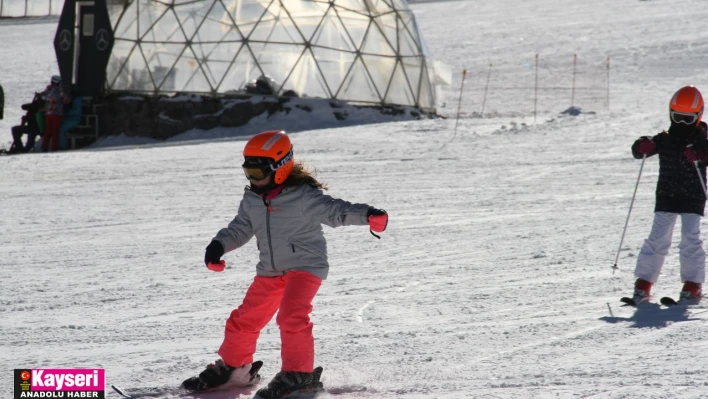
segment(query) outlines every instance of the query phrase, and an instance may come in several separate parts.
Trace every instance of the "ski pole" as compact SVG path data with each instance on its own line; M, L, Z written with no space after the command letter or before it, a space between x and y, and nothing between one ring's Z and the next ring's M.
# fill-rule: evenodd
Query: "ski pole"
M617 265L621 249L627 228L633 206L635 200L638 187L642 173L646 158L646 154L644 154L642 160L639 172L635 186L632 198L627 216L621 238L616 257L615 262L612 268L613 272L618 269Z
M698 166L698 162L700 161L695 161L693 162L698 176L704 193L706 193L706 185L703 179L703 177ZM708 194L705 195L708 197Z
M698 166L698 161L693 161L695 168L703 190L704 194L707 198L708 196L708 195L706 187L706 183L705 183L702 175ZM693 146L694 145L690 144L686 147L689 148Z

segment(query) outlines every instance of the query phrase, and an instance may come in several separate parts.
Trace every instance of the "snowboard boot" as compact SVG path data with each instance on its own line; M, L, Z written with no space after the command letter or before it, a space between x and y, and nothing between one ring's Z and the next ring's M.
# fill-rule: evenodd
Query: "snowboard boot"
M198 377L192 377L186 380L182 384L182 388L194 392L198 392L221 388L234 387L245 387L257 384L260 380L260 376L258 372L263 363L261 361L257 361L251 364L246 364L238 368L227 365L220 359L214 363L207 366L205 370L200 373Z
M679 296L679 301L685 301L687 300L692 301L699 300L702 296L701 283L696 283L689 281L685 281Z
M635 283L634 293L632 298L636 304L646 301L650 299L651 294L650 294L653 283L642 279L637 279Z
M304 372L280 371L271 381L268 386L257 391L256 398L271 399L283 398L295 392L299 394L308 393L314 393L323 389L323 385L319 380L323 370L322 367L316 367L313 372Z

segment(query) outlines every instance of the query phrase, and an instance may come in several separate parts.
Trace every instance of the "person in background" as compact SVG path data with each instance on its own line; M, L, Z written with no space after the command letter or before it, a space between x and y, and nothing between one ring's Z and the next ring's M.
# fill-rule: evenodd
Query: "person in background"
M45 152L49 150L55 151L59 149L59 133L62 120L64 105L69 103L71 99L65 90L62 84L62 77L55 75L51 77L51 82L42 94L46 102L45 111L45 130L42 139L42 151Z
M34 149L36 137L40 135L41 131L39 123L40 113L44 106L44 102L41 97L41 93L35 93L34 97L31 103L22 104L21 108L27 112L21 118L21 124L11 128L13 139L13 143L10 148L9 153L17 153L28 152ZM26 144L22 144L22 135L27 133L27 140Z
M60 128L59 137L59 146L61 150L66 150L68 147L68 135L70 131L81 123L82 113L82 105L83 107L82 99L78 94L76 90L72 88L71 93L71 102L64 107L64 112Z
M259 334L278 311L276 321L280 329L282 368L267 386L257 391L257 396L265 399L280 398L297 391L322 389L322 384L319 380L322 368L314 368L315 350L312 322L309 315L312 311L312 302L328 272L327 247L322 224L332 227L356 225L368 225L372 231L383 232L387 226L388 216L386 212L363 203L355 204L323 194L327 187L316 179L301 163L293 160L293 148L287 134L282 131L268 131L256 135L247 142L243 152L244 157L243 170L251 186L246 187L236 215L226 228L221 229L206 248L204 263L212 271L222 271L226 263L220 259L226 253L241 247L255 236L261 259L256 266L256 276L247 291L241 305L232 312L226 323L224 340L218 352L221 358L209 366L197 376L182 383L185 388L193 391L206 390L224 385L252 385L258 382L253 367L263 362L253 360Z
M650 299L651 288L658 279L665 259L671 245L674 226L679 214L681 218L681 240L679 246L680 275L683 286L679 296L679 301L699 301L702 295L702 284L705 278L706 257L701 237L700 222L703 215L706 201L705 183L706 167L708 160L708 139L706 133L707 124L701 121L704 108L703 98L699 90L692 86L686 86L677 91L669 104L670 126L668 130L652 137L644 136L635 141L632 147L633 156L637 159L659 155L659 176L656 189L656 198L653 223L649 236L644 242L638 255L635 271L636 278L633 300L636 304Z

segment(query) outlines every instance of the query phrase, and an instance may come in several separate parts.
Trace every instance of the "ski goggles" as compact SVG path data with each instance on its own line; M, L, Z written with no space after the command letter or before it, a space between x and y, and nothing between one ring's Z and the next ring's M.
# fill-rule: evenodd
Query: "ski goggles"
M268 166L260 167L251 166L249 167L243 166L244 173L249 180L259 181L264 179L274 172L270 169L270 165L266 165Z
M670 113L671 120L675 123L680 124L693 125L698 121L699 115L698 113L684 113L672 111Z
M252 164L247 161L242 165L242 167L247 178L255 181L259 181L264 179L276 171L283 166L288 162L292 160L293 156L292 149L286 156L279 161L266 165L261 166Z

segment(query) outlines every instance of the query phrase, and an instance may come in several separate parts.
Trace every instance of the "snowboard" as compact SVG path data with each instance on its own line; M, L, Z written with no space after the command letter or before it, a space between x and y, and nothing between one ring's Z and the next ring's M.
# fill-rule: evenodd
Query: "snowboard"
M235 386L227 384L210 389L200 390L190 390L185 387L185 383L198 379L198 377L192 377L183 382L179 387L152 387L129 389L124 389L115 385L111 385L112 389L124 398L129 399L152 398L172 398L176 397L193 398L199 397L202 398L208 398L212 396L217 399L216 394L217 392L242 395L249 395L255 390L260 380L260 376L258 372L264 363L260 361L257 361L252 364L249 374L255 379L253 384L248 386Z

